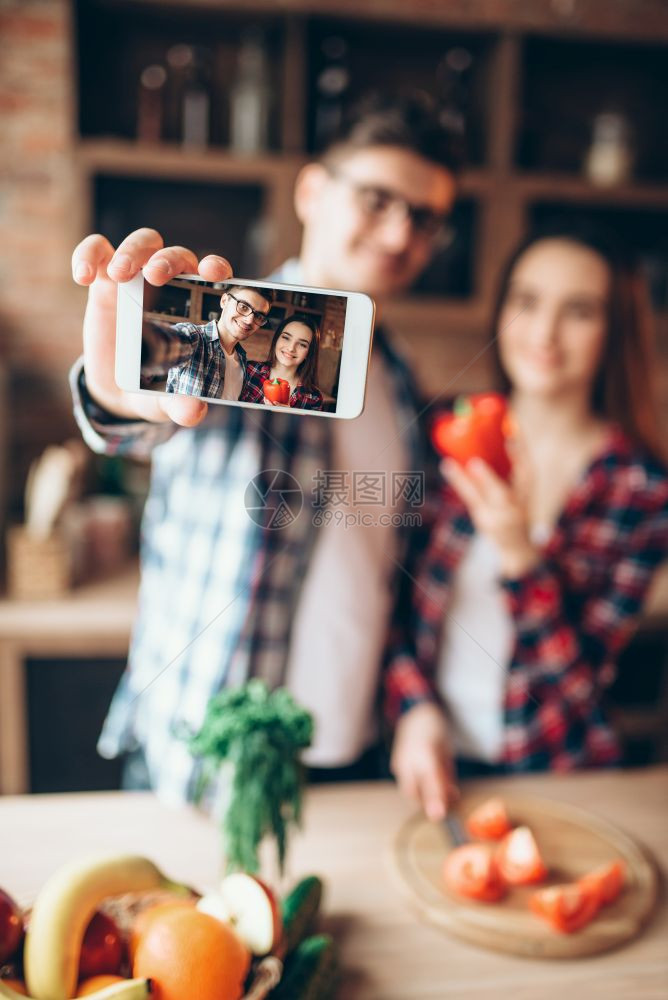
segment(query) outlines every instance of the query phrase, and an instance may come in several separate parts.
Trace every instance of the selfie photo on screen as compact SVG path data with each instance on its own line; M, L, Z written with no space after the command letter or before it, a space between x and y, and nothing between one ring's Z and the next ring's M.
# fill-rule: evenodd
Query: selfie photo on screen
M299 291L255 283L211 282L181 276L159 288L145 284L142 320L140 388L196 396L203 399L332 412L336 410L347 305L345 296Z

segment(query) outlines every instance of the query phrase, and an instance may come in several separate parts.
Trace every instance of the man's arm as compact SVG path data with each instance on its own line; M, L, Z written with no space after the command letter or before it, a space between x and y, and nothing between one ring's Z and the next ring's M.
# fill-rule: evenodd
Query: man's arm
M182 322L174 324L153 320L143 322L142 334L141 363L140 367L141 375L156 378L165 378L171 369L181 367L189 362L202 336L200 330L195 324Z
M148 458L156 445L163 443L173 434L177 427L172 421L152 422L141 419L134 420L113 415L98 405L89 393L86 382L83 355L73 365L69 374L70 387L72 392L74 416L86 443L94 452L111 456L119 454L138 459Z

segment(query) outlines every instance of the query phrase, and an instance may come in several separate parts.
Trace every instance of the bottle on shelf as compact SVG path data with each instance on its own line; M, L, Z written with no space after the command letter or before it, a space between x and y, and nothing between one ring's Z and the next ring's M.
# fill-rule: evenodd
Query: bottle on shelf
M340 127L346 100L350 87L351 75L348 63L348 44L345 39L337 35L324 38L321 44L323 63L322 68L316 78L317 101L315 110L314 131L314 140L316 149L322 148Z
M189 148L202 149L208 146L210 137L210 96L206 53L202 50L185 44L171 46L167 53L167 62L173 74L178 94L178 126L179 138L182 145Z
M470 96L470 82L473 57L469 50L459 45L448 50L438 64L436 71L437 96L441 107L439 117L442 124L459 137L458 143L461 147L460 152L464 154L465 139L467 134Z
M158 64L153 64L146 67L140 75L137 105L137 122L136 129L137 137L140 142L159 142L163 136L164 114L164 93L167 76L165 68Z
M255 28L244 33L237 55L237 75L230 94L230 129L229 146L236 153L256 153L265 151L269 145L269 136L271 93L270 77L267 54L262 33Z
M584 166L585 174L594 185L601 186L608 186L622 183L630 179L633 165L633 152L630 140L630 132L627 120L623 115L613 112L603 112L594 117L592 141L585 158Z

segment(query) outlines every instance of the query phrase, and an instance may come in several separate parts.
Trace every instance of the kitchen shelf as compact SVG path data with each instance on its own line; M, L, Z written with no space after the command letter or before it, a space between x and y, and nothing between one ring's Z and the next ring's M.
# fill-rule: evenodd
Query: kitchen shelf
M384 307L383 316L425 350L424 387L430 392L442 381L437 365L461 356L459 342L485 337L500 266L532 220L554 209L566 214L584 212L621 219L632 245L637 236L631 217L663 220L668 207L668 187L660 170L668 154L659 114L668 100L668 79L663 58L668 40L668 13L658 0L588 0L587 5L519 5L511 0L408 6L401 0L322 0L317 4L303 0L77 0L78 76L82 100L76 156L83 191L89 191L87 230L104 229L109 206L100 203L99 188L134 191L135 208L116 220L116 236L125 225L156 224L170 242L187 242L196 250L226 252L221 242L239 249L232 263L238 273L260 276L299 251L300 229L292 208L293 182L315 146L316 82L332 53L323 55L323 41L334 36L344 39L349 100L372 86L411 85L439 94L435 71L447 51L463 49L471 56L466 93L469 159L459 178L459 196L453 215L458 238L410 294ZM168 46L177 42L208 45L218 68L211 109L217 120L207 150L184 149L173 132L157 143L138 142L132 135L133 73L149 60L160 61ZM221 102L233 80L238 41L250 25L260 29L271 47L270 69L275 89L272 132L267 150L245 157L226 149L225 114ZM646 138L631 181L611 187L595 187L581 172L599 94L608 88L620 95L624 112L637 114ZM119 41L112 65L104 69L85 50L93 20ZM641 254L651 253L656 307L661 308L661 276L668 256L652 225L651 239L637 242ZM144 212L153 197L162 201L152 223ZM110 87L120 108L117 118L108 109ZM103 71L111 74L103 91L95 85ZM585 90L581 82L587 71L594 82ZM556 143L556 133L564 135L565 151Z

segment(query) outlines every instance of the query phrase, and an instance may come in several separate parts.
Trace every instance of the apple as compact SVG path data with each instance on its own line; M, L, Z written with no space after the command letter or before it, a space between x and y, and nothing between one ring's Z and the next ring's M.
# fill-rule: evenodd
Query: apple
M24 927L22 913L18 905L8 893L0 888L0 964L4 963L16 952L23 937Z
M196 906L197 909L214 917L224 923L229 925L232 921L231 916L226 903L221 894L216 891L212 891L205 894L197 901Z
M270 887L256 876L240 872L236 872L225 877L220 884L219 892L215 895L221 902L213 905L219 907L219 912L228 914L224 921L230 924L250 951L257 956L264 955L275 949L281 939L283 931L280 905L276 896Z
M79 971L79 978L82 979L102 974L118 974L123 964L124 950L122 935L115 921L98 910L93 916L85 932L81 948Z

